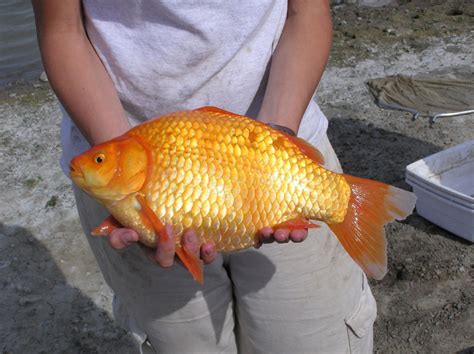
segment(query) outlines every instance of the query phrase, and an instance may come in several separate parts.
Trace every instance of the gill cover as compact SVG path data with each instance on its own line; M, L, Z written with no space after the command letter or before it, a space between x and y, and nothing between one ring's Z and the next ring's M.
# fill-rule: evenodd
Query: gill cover
M103 201L108 200L120 200L132 193L139 191L145 182L148 174L148 164L150 157L149 150L145 144L134 137L126 135L98 145L97 145L73 159L70 166L70 174L72 179L78 186L91 195L96 198Z

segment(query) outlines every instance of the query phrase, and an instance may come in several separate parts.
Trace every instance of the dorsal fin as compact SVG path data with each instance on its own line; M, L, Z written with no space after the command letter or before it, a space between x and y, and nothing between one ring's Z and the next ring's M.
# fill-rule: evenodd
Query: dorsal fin
M316 163L321 164L319 165L324 165L324 158L322 154L313 146L307 142L302 139L298 138L277 130L278 132L282 134L286 137L300 149L300 151ZM243 116L212 106L206 106L193 110L195 111L206 112L219 113L232 116L241 117ZM273 129L262 122L254 121L263 125L268 128ZM245 117L249 119L251 118Z
M324 158L321 152L311 144L300 138L289 135L285 133L281 133L283 134L293 143L299 148L301 152L316 163L322 165L324 165Z
M205 106L194 110L194 111L207 112L218 113L235 116L242 116L232 112L224 110L220 108L212 106Z

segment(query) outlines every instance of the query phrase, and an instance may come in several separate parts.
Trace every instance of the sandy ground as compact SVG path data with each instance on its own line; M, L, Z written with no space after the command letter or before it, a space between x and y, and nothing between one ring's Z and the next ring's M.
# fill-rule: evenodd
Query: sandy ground
M0 352L5 353L130 353L131 349L129 336L114 325L111 315L111 293L105 284L80 229L69 183L59 170L59 116L56 99L47 84L36 81L12 85L0 91L0 159L1 163L0 178ZM444 77L474 77L473 67L474 35L474 8L470 1L429 1L399 1L399 6L373 9L345 5L334 7L335 43L331 60L316 96L330 120L329 135L346 171L352 174L377 179L405 188L404 173L406 165L425 156L474 138L474 116L446 119L431 127L425 118L413 122L407 113L383 110L374 104L365 84L368 79L399 73L409 75L433 74ZM389 273L381 282L371 282L378 304L378 316L375 327L375 348L377 352L473 352L474 334L474 255L472 245L423 219L416 213L403 222L387 226L389 245Z

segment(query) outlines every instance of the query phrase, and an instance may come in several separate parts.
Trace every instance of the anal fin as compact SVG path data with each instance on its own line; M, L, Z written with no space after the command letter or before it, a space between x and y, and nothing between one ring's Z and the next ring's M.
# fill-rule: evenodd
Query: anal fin
M273 226L272 227L273 230L280 229L286 229L291 231L294 230L300 229L315 228L319 228L320 226L316 224L311 223L310 221L302 217L298 216L298 217L293 218L286 221Z

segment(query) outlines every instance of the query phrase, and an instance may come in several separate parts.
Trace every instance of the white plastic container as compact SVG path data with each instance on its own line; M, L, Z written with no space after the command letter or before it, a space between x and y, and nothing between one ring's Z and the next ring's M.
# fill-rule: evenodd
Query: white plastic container
M445 229L474 243L474 139L460 145L450 148L417 161L407 166L406 171L406 182L413 187L413 191L417 196L416 206L418 214Z

